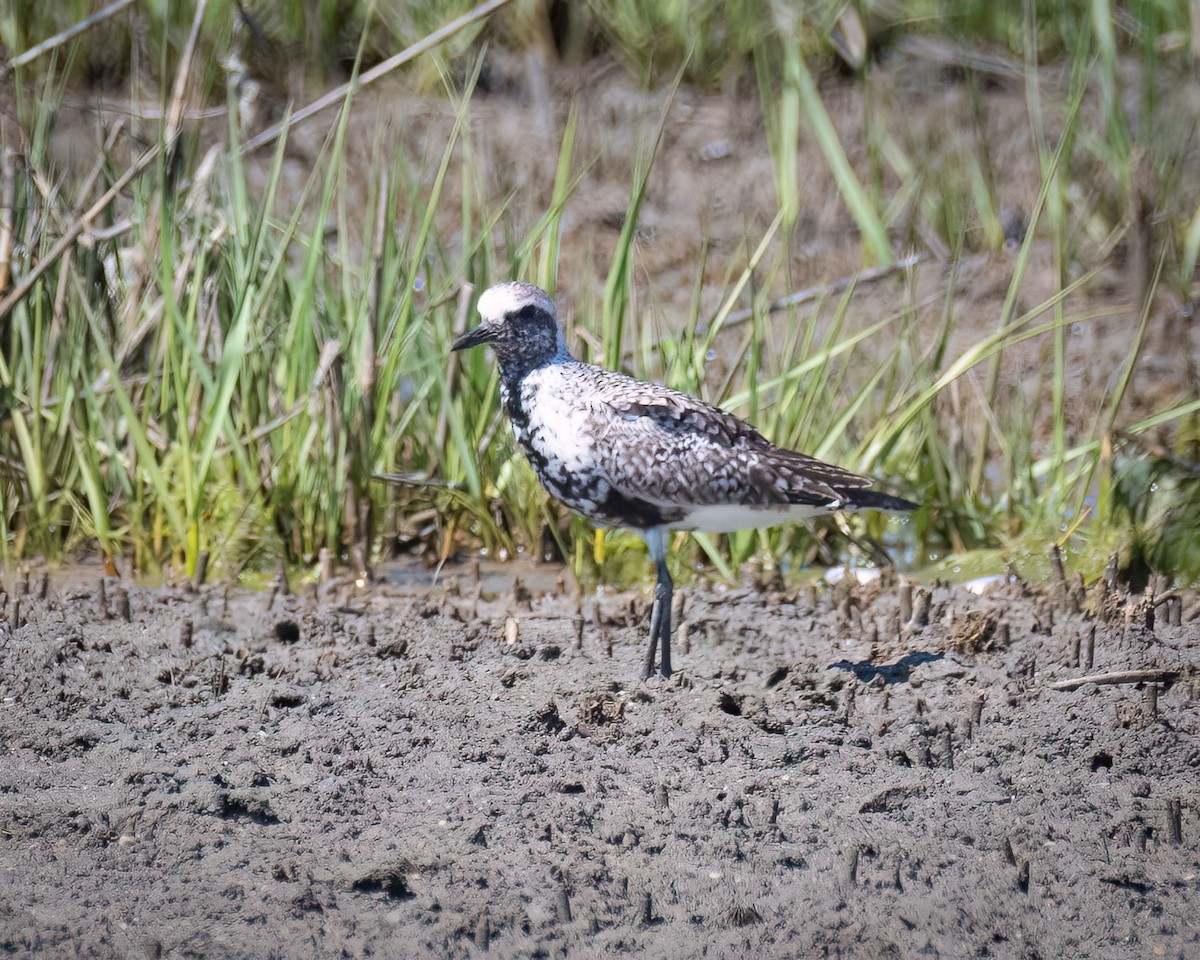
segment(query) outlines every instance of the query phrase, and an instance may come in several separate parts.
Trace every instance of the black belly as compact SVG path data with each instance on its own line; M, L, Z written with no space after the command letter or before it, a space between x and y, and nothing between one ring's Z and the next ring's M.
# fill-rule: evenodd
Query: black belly
M551 461L533 447L523 435L519 435L520 445L539 480L550 494L572 510L598 526L625 527L640 530L646 530L681 520L686 512L679 508L662 506L637 497L628 496L615 489L604 476L598 473L583 474L566 469L563 465Z

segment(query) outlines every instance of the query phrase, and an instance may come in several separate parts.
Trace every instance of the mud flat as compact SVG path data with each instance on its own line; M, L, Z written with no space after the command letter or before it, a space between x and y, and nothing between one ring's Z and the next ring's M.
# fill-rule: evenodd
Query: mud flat
M1200 629L1195 595L1155 600L1098 587L1087 595L1010 583L983 597L946 585L912 590L892 582L783 591L685 589L676 679L644 683L637 678L647 611L644 592L583 598L484 594L464 574L462 585L414 596L381 589L288 595L147 589L55 584L7 599L0 628L0 955L56 957L722 957L1200 957L1200 682L1193 672ZM1055 690L1054 682L1130 669L1159 671L1148 679Z

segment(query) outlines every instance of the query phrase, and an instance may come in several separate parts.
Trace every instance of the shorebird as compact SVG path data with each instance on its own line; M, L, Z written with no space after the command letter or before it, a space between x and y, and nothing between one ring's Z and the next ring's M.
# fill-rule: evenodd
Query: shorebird
M501 399L519 444L547 492L597 526L630 528L646 540L657 576L643 676L653 675L657 656L660 675L668 678L672 673L670 646L673 585L666 563L670 531L732 532L840 511L861 509L912 510L918 505L901 498L870 490L871 479L771 443L748 423L725 411L681 392L578 361L567 349L554 301L540 287L520 281L491 286L479 298L480 325L460 335L452 345L453 352L490 344L499 362Z

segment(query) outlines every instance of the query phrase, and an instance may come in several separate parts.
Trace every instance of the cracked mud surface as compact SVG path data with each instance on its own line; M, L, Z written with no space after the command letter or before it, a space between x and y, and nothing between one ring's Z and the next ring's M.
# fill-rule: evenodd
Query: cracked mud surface
M62 957L676 957L1200 957L1200 686L1189 671L1200 631L1195 598L1186 597L1179 626L1162 604L1150 629L1141 597L1088 598L1094 618L1010 584L985 597L942 586L932 590L929 626L900 625L896 586L806 588L788 594L687 588L673 681L639 681L646 592L583 600L555 597L474 596L474 587L397 597L382 589L334 597L234 594L129 588L130 619L101 616L95 582L76 589L52 583L46 600L24 595L16 630L9 600L0 629L0 955ZM1052 680L1141 666L1184 671L1175 683L1051 689Z

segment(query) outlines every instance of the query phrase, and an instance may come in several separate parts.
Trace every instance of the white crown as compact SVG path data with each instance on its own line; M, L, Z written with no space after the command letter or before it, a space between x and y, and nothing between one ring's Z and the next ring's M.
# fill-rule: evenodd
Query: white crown
M545 291L535 285L521 282L508 282L489 287L480 297L477 306L478 312L485 321L500 322L508 315L530 305L536 306L557 319L555 304Z

